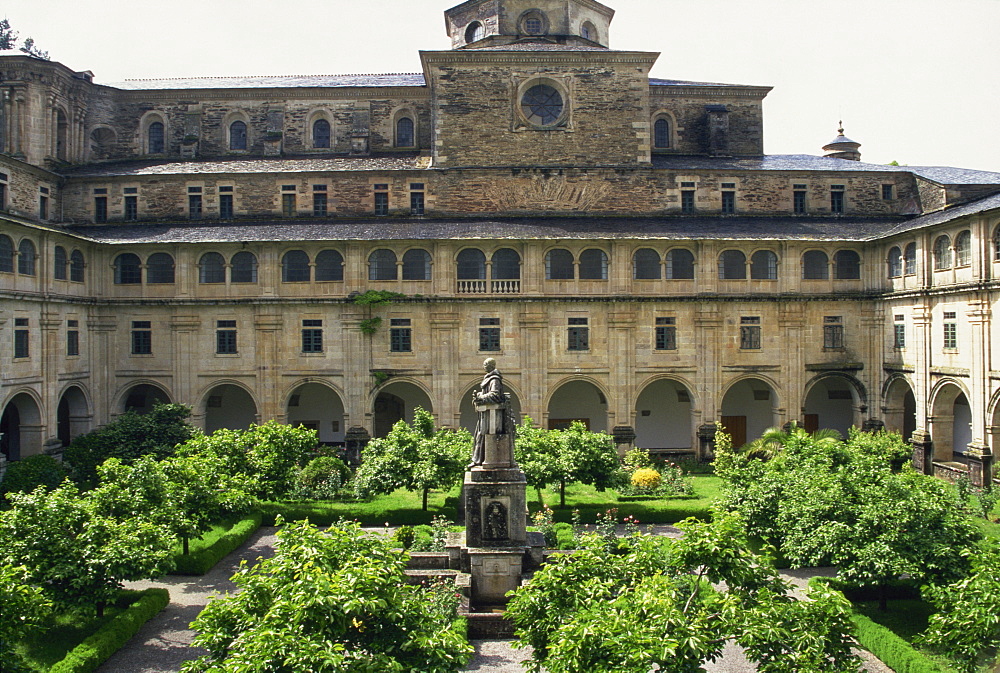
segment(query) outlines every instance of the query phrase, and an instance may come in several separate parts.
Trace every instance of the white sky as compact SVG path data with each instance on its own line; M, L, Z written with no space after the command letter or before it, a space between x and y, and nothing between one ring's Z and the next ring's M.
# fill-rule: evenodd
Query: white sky
M847 136L861 143L865 162L942 165L1000 171L1000 0L605 0L617 13L611 27L611 48L661 52L653 77L774 86L765 101L765 149L768 154L816 153L836 135L837 120L843 118ZM76 70L93 70L98 82L110 83L129 78L200 76L420 72L419 50L449 49L442 12L460 0L117 0L6 0L0 10L23 37L30 36L55 59Z

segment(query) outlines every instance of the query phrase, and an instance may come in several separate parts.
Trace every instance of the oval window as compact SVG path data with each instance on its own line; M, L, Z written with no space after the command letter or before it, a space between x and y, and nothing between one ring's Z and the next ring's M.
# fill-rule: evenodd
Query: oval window
M564 108L563 99L559 92L551 86L546 84L538 84L530 88L524 93L521 103L522 112L529 123L540 126L549 126L555 123L562 115Z

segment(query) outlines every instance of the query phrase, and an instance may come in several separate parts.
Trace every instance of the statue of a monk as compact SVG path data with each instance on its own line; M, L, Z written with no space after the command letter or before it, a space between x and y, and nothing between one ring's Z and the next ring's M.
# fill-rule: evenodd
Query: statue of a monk
M470 467L483 464L485 457L486 434L504 435L510 431L507 407L507 399L503 390L502 374L496 368L496 360L488 357L484 362L485 375L481 384L480 391L473 394L473 405L503 405L498 409L491 409L479 412L474 441L474 450Z

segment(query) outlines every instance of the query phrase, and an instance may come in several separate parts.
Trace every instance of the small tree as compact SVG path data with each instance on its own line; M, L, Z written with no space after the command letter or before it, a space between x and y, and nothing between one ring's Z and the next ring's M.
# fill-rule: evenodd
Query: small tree
M193 645L207 649L208 654L183 666L184 673L271 671L419 671L438 673L462 670L471 654L462 623L455 620L457 604L453 590L437 594L405 581L405 556L392 549L393 541L385 536L365 535L356 524L342 522L322 532L305 522L299 522L280 529L274 556L237 573L232 579L240 590L236 595L210 602L191 626L198 632Z
M15 643L31 631L38 630L43 626L52 606L40 588L29 583L27 569L0 563L0 604L4 607L0 611L0 670L10 673L21 673L29 670L22 659L15 651Z
M457 483L461 477L472 448L472 436L465 430L435 429L433 415L419 407L415 410L412 425L399 420L386 437L374 439L366 446L362 462L355 475L355 492L360 497L369 497L374 494L391 492L400 488L422 491L422 509L427 510L429 490L446 489Z

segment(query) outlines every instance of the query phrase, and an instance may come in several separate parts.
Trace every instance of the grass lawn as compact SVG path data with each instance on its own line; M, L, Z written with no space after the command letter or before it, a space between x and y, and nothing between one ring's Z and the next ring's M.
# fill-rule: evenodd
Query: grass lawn
M55 613L50 620L50 626L44 630L35 632L24 638L15 645L15 650L23 656L32 670L41 673L47 671L56 663L64 659L69 652L119 614L136 599L136 594L123 594L115 604L106 607L104 617L99 619L95 615L93 609L73 608Z
M235 515L211 524L211 528L200 538L193 538L189 540L189 553L194 554L202 551L210 547L218 541L220 537L227 533L235 524L243 518L243 515ZM179 540L174 546L173 553L176 555L182 554L182 544Z
M460 490L458 485L448 492L430 491L427 511L422 510L422 493L398 490L388 495L378 496L367 502L345 501L261 502L265 525L272 525L275 515L280 514L287 520L308 519L316 525L327 525L341 518L359 521L363 526L402 525L429 524L433 516L442 515L452 520L456 518L456 505Z
M905 600L888 600L886 612L879 609L877 601L867 601L854 603L855 610L873 621L885 627L913 646L913 638L927 627L928 619L934 612L933 606L919 599L907 599ZM946 671L954 671L945 658L932 653L919 646L914 645L915 649Z

